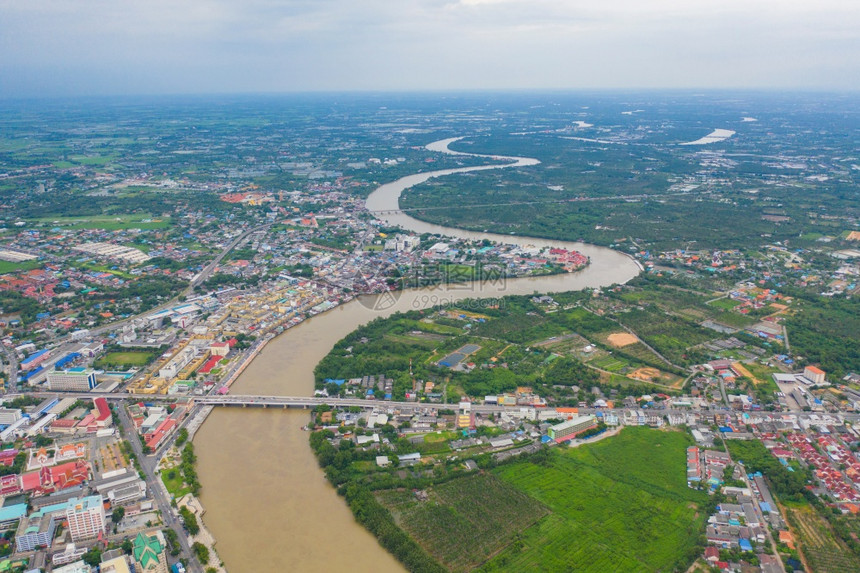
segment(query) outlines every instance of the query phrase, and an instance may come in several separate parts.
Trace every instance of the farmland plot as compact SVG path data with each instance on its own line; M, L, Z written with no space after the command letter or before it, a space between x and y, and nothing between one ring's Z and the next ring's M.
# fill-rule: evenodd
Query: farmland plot
M698 511L698 504L705 501L705 494L686 488L684 450L688 444L687 436L679 432L663 432L642 428L629 428L614 438L568 451L558 450L547 466L526 463L503 466L495 471L499 477L543 502L553 513L524 532L521 537L498 556L482 567L481 571L577 571L601 573L615 571L668 571L688 565L688 556L695 554L698 539L703 530L705 516Z
M437 486L427 491L428 499L420 502L411 491L389 491L377 494L381 503L391 511L396 523L429 553L452 571L469 571L508 545L517 534L548 513L547 508L529 496L487 473L460 478Z
M792 519L789 522L796 526L796 531L799 535L801 551L812 569L816 573L855 573L860 572L860 559L849 550L842 541L838 539L828 523L809 506L788 508Z

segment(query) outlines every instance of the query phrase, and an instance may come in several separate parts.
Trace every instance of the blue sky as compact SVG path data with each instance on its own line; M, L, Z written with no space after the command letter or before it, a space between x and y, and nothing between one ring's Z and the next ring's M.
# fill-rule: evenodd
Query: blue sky
M783 88L836 90L860 88L860 2L853 0L429 0L145 0L0 0L0 97L167 93L277 92L331 90L591 89L636 88Z

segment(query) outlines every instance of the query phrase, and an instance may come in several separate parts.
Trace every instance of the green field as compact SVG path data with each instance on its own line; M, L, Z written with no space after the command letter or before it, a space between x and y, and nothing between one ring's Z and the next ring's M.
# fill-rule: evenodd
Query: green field
M161 478L165 485L167 490L174 498L178 499L190 492L190 489L185 485L179 468L175 468L168 470L161 471ZM170 477L171 473L173 477Z
M127 351L125 352L109 352L104 356L95 361L95 367L100 368L123 366L130 367L141 367L149 364L156 354L155 352L137 351Z
M50 226L60 227L64 229L101 229L108 230L139 229L146 230L161 229L169 227L171 223L170 217L157 217L141 214L131 215L100 216L86 217L60 217L33 219L29 222Z
M11 272L31 270L42 267L42 263L36 260L29 260L31 261L16 262L4 261L0 261L0 274L10 273Z
M68 160L58 160L53 162L56 167L62 169L69 168L80 165L83 166L104 166L117 159L113 156L97 156L73 155L68 158Z
M665 432L643 428L628 428L616 437L576 449L556 451L546 466L528 463L517 463L501 467L494 472L498 477L546 505L553 513L523 532L514 543L482 567L481 571L569 571L602 573L613 571L671 571L677 568L685 568L698 552L697 541L703 530L705 518L697 509L707 496L686 486L684 449L689 445L688 435L678 432Z
M608 355L598 359L587 362L591 366L612 372L617 372L630 366L629 362L611 355Z
M728 298L720 298L712 301L708 303L710 306L726 310L730 310L743 303L729 298Z
M508 545L523 530L548 513L547 509L533 498L514 488L489 473L464 477L428 489L429 499L420 502L411 491L395 490L378 494L379 501L390 510L396 522L422 547L452 571L469 571Z

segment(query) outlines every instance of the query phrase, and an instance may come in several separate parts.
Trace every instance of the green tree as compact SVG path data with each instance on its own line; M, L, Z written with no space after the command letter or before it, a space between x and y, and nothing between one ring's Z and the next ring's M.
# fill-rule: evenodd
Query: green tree
M113 510L111 517L114 524L119 524L124 517L125 513L125 509L122 507L118 507Z
M208 563L209 559L209 551L207 547L199 542L194 542L192 546L192 550L199 561L204 565Z
M187 507L183 506L180 510L180 515L183 521L183 523L187 531L192 535L196 535L200 530L200 528L196 517Z
M83 554L82 559L84 562L92 567L97 567L101 562L101 557L102 551L95 547Z
M177 433L177 437L175 442L176 448L180 447L188 440L189 434L187 428L181 428Z

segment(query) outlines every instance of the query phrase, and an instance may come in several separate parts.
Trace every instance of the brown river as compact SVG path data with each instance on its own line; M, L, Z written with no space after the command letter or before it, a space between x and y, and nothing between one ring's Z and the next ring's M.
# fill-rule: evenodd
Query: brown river
M308 445L308 434L300 429L310 418L305 410L215 409L194 437L202 489L201 500L206 509L204 522L217 540L217 550L229 572L294 572L341 571L381 573L404 570L352 516L350 510L325 479ZM368 298L356 300L305 321L272 340L232 386L232 394L312 395L314 386L313 369L341 337L376 317L463 299L567 291L626 282L638 274L640 266L628 256L609 249L585 244L465 231L424 223L397 211L400 192L430 178L483 169L536 165L538 160L510 157L511 164L445 170L408 176L379 188L366 201L370 211L385 211L377 217L418 233L433 232L464 238L487 238L511 244L573 248L591 257L591 265L578 273L536 278L510 279L492 284L461 285L401 292L397 301ZM449 139L427 145L428 150L448 153Z

